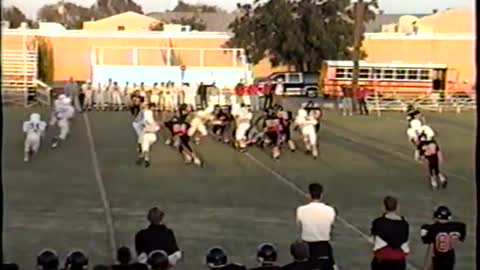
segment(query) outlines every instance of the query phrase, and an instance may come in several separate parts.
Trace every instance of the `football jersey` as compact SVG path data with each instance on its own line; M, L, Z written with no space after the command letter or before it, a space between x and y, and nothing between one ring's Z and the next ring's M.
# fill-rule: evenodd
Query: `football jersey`
M266 265L264 266L260 266L255 268L251 268L251 270L277 270L281 269L281 267L276 265Z
M268 132L269 131L275 131L275 132L280 130L280 121L277 117L271 116L267 116L266 120L265 121L265 126Z
M440 150L439 146L433 141L429 142L426 142L422 147L424 155L424 156L428 157L429 156L433 156L437 154Z
M464 242L466 235L466 224L459 222L448 222L446 223L440 223L426 224L421 227L421 236L423 243L428 244L433 244L434 257L440 259L449 259L454 260L455 256L455 248L459 241Z
M30 121L26 121L23 125L23 131L28 134L34 134L39 135L43 133L46 128L47 124L43 121L35 122Z

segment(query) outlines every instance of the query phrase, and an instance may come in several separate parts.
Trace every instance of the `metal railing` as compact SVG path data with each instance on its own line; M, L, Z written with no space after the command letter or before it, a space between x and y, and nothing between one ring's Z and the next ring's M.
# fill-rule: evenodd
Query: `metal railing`
M469 111L476 110L477 101L475 94L467 95L449 95L443 98L441 98L439 94L412 95L410 96L403 93L400 95L396 95L392 93L385 93L385 90L380 93L375 91L367 96L366 100L367 106L371 111L375 111L379 114L384 111L406 111L408 105L412 105L424 111L429 111L443 113L441 112L452 111L459 113L463 111Z

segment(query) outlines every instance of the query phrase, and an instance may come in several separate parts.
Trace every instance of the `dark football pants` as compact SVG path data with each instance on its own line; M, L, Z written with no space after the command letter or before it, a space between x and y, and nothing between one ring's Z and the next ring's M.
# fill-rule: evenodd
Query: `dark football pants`
M430 176L438 176L440 172L439 171L439 161L438 156L436 153L435 155L429 156L426 157L428 161L428 165Z
M455 261L451 259L445 259L439 260L434 258L432 262L432 270L454 270L454 267Z
M380 260L376 258L374 258L371 263L371 270L405 270L406 268L406 261L405 259L399 260Z

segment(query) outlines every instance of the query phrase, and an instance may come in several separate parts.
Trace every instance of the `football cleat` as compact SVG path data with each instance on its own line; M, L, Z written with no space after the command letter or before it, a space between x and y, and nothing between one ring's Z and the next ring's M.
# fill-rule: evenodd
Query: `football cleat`
M144 163L144 167L147 168L150 166L150 161L149 160L145 160Z
M441 188L444 189L447 187L448 183L446 177L441 174L439 174L439 177Z
M52 143L51 147L53 148L57 148L59 143L59 139L58 138L54 138L52 141Z
M202 165L202 161L198 158L194 158L193 160L194 164L201 167Z
M167 139L165 142L166 145L171 145L172 142L171 139Z

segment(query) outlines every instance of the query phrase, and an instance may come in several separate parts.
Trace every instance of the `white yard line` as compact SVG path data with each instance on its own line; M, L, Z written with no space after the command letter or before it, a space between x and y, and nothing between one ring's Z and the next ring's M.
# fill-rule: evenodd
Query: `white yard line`
M253 161L259 166L274 176L276 179L284 184L300 195L309 198L308 194L303 191L290 180L269 167L247 152L245 154L249 159ZM368 235L363 232L357 227L340 216L338 214L336 218L338 220L347 227L358 234L361 238L370 243L372 243L372 241ZM411 264L412 263L407 262L407 268L414 270L420 270L418 268Z
M110 205L108 199L102 175L101 174L99 165L97 152L95 146L93 135L91 129L91 127L87 113L83 113L83 118L85 123L87 136L89 141L91 159L94 170L95 177L100 194L101 200L103 205L107 226L109 245L111 249L112 259L114 261L116 260L116 256L117 246L115 236L115 231L113 223L113 219Z

